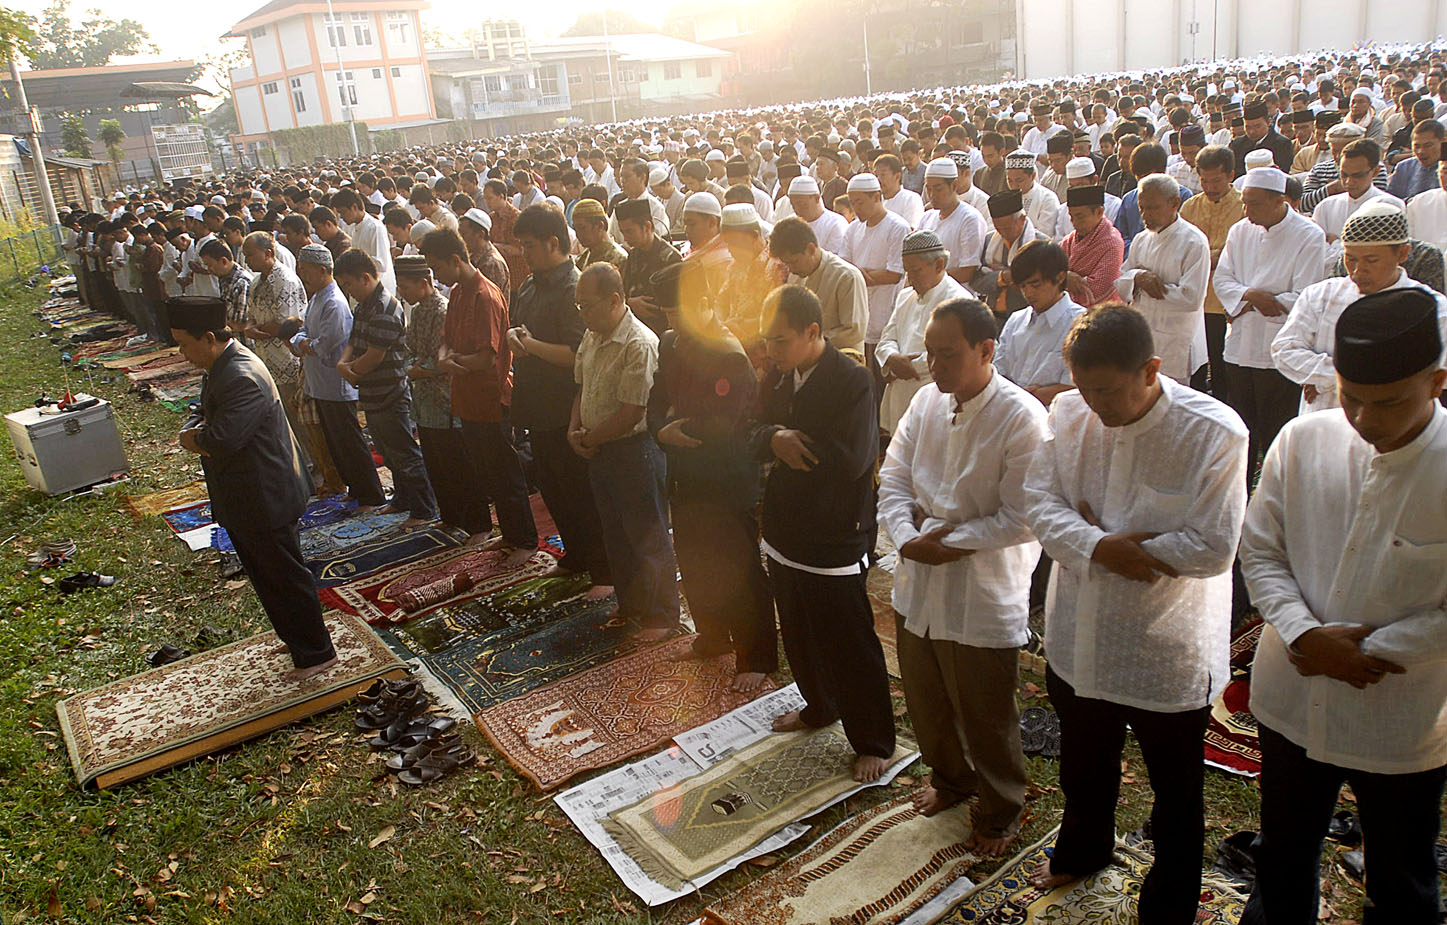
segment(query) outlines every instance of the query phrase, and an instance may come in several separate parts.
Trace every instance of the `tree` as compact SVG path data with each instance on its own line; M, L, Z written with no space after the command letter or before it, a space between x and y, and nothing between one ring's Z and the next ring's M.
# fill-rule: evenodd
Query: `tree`
M98 9L88 10L78 27L71 17L68 0L53 0L39 19L36 41L28 56L32 66L39 69L104 66L112 57L136 54L155 50L148 33L138 21L127 18L116 20L106 16Z
M658 29L643 22L627 12L609 9L606 13L607 33L611 35L642 33L658 33ZM590 11L579 15L572 26L566 31L562 33L562 37L595 36L604 34L604 12Z
M4 56L0 64L8 64L11 57L17 54L28 56L33 53L37 37L33 28L33 19L28 15L11 9L0 7L0 56Z
M75 157L88 158L92 157L92 143L84 119L79 115L73 114L65 117L62 122L61 127L62 146L67 156Z
M112 161L118 164L121 158L123 151L121 143L127 136L119 120L113 119L102 119L99 123L100 138L105 145Z

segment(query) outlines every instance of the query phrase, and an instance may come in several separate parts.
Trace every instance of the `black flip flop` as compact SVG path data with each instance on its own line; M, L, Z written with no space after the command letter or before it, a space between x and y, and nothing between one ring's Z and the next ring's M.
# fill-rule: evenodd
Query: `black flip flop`
M58 581L57 586L64 595L88 589L113 586L117 581L114 576L102 575L96 572L81 572Z
M1219 875L1248 889L1253 885L1256 877L1255 843L1258 836L1254 831L1239 831L1229 836L1218 845L1216 857L1212 870Z
M1362 845L1363 835L1359 819L1356 813L1350 810L1339 810L1333 817L1329 824L1326 837L1349 848L1354 848Z
M154 668L158 668L164 665L179 661L190 656L191 652L166 642L159 649L147 656L146 661Z

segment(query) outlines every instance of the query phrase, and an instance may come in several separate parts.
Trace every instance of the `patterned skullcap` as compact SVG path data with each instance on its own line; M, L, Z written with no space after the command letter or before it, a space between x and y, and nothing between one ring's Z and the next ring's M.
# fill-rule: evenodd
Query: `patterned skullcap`
M313 243L302 246L297 255L298 263L310 263L325 267L329 270L333 268L333 257L329 249L322 245Z
M1005 159L1005 169L1013 169L1034 170L1036 165L1036 156L1030 153L1017 151L1006 155Z
M939 237L935 232L928 230L917 230L910 233L904 238L902 246L902 256L945 256L945 249Z
M1404 211L1391 203L1379 200L1368 203L1347 219L1343 227L1341 238L1344 245L1398 245L1408 243L1409 239L1407 218Z

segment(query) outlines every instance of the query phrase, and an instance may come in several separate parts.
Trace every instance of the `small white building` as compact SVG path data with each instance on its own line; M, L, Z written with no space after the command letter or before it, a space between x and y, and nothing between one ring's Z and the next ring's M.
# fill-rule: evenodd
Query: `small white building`
M325 0L272 0L235 24L224 37L245 38L252 65L231 70L230 77L239 130L233 140L251 152L273 132L284 129L348 122L348 117L374 130L421 125L436 119L426 53L422 40L419 11L430 5L424 0L333 0L329 7Z

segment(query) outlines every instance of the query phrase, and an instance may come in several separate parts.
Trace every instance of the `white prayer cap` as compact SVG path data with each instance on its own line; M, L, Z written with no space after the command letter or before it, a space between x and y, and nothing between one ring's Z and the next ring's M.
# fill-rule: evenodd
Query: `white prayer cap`
M559 196L553 195L549 195L545 197L544 202L555 206L560 211L564 211L566 207L564 202Z
M1340 122L1328 129L1327 136L1328 141L1347 141L1359 138L1365 137L1366 131L1364 127L1355 123L1347 122Z
M754 206L748 203L734 203L724 207L721 212L721 225L724 230L745 231L758 231L761 227L760 217Z
M847 192L882 192L880 183L876 175L872 173L858 173L850 178L847 185Z
M953 159L946 157L940 157L932 160L926 165L925 179L933 178L953 180L958 177L958 169Z
M792 179L786 193L791 196L815 196L820 195L820 188L815 177L807 175L800 175Z
M668 171L662 168L655 168L650 171L648 183L650 187L657 186L665 182L669 179L669 175Z
M1090 157L1075 157L1066 163L1066 179L1075 179L1093 176L1097 173L1095 163Z
M711 148L705 156L705 161L710 161L725 162L727 158L721 148Z
M433 231L437 230L437 226L429 220L422 219L415 222L411 227L409 233L409 237L416 243Z
M1265 167L1274 163L1274 156L1270 150L1266 149L1257 149L1247 153L1244 159L1244 165L1248 171L1253 168Z
M1242 190L1256 188L1279 194L1285 194L1287 182L1287 175L1278 168L1274 167L1256 167L1247 171Z
M1363 96L1370 100L1372 96L1371 92L1367 87L1359 86L1352 92L1351 97Z
M1014 113L1013 120L1018 123L1025 123L1029 117L1024 111Z
M469 221L475 224L490 233L492 229L492 221L490 215L479 208L474 207L466 211L460 218Z
M721 217L722 209L717 198L712 193L705 191L691 194L685 202L683 211L711 215L715 217Z
M225 207L227 203L226 197L221 195L215 195L210 198L210 203L218 206Z
M773 142L769 139L762 139L757 146L761 152L773 152Z
M199 221L203 219L204 211L204 207L193 205L188 207L184 210L183 217Z

